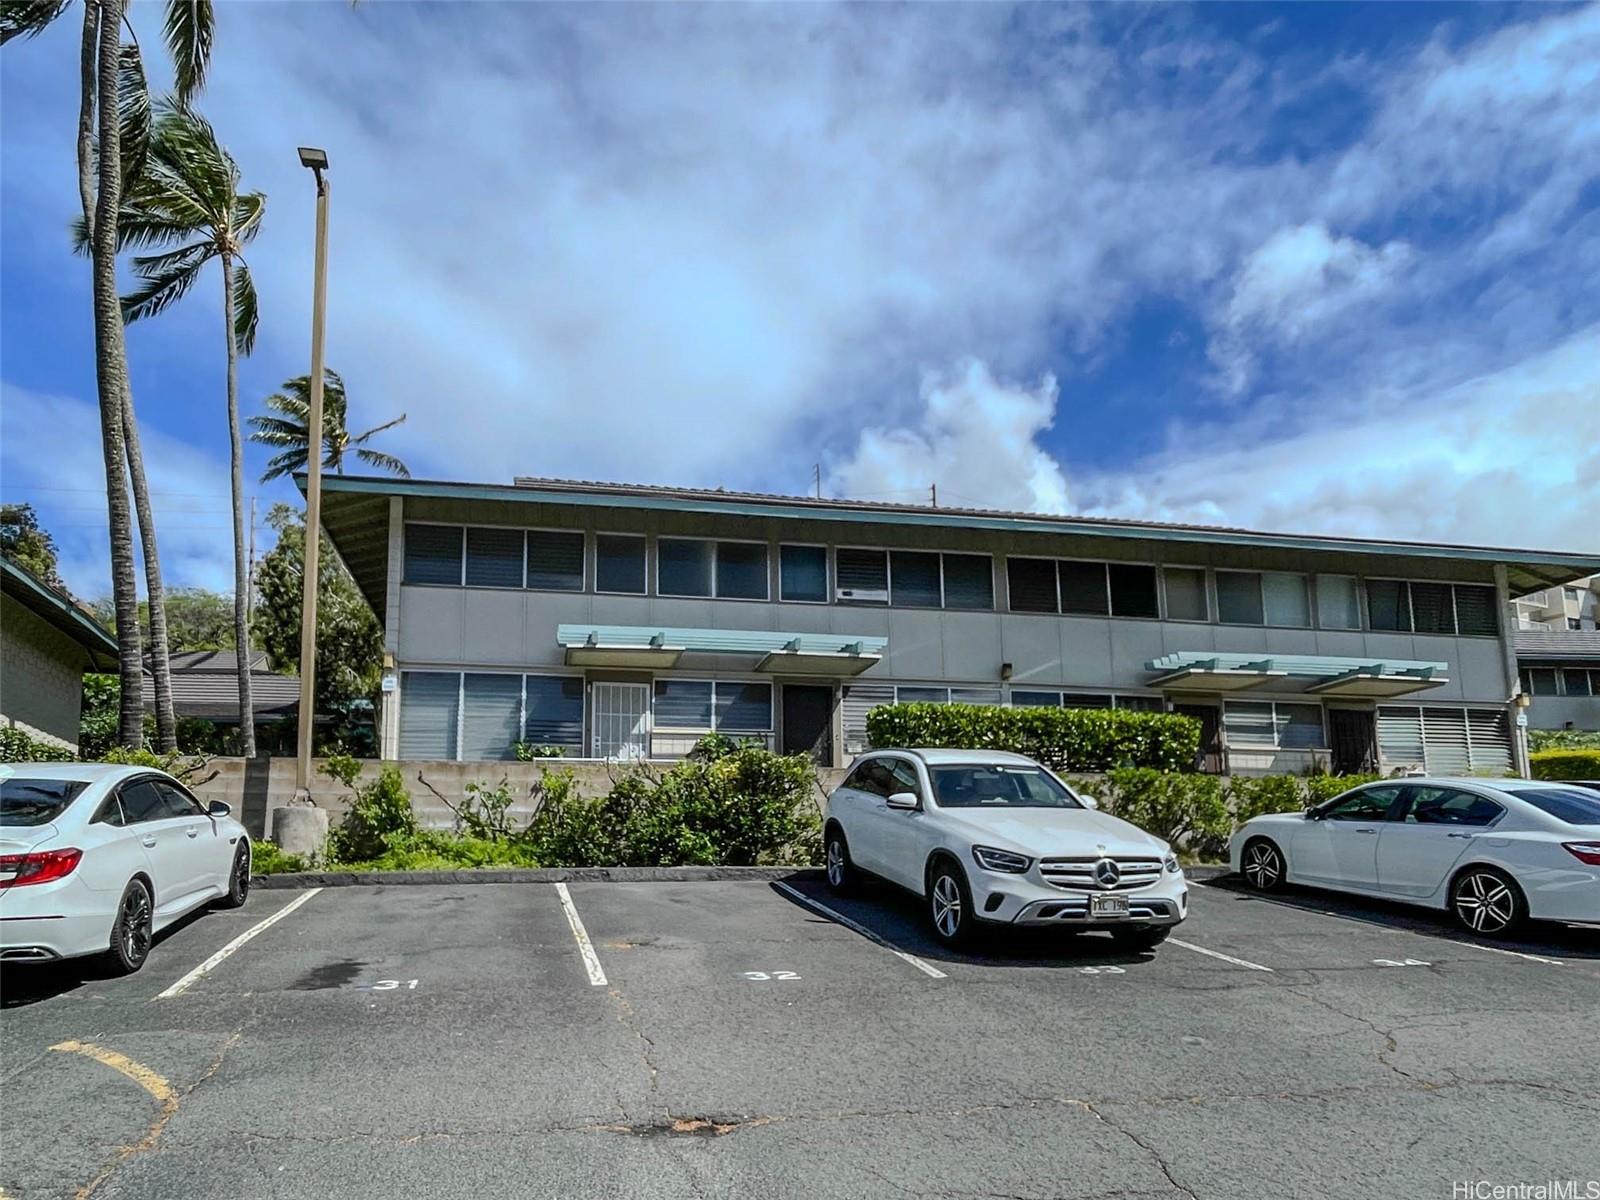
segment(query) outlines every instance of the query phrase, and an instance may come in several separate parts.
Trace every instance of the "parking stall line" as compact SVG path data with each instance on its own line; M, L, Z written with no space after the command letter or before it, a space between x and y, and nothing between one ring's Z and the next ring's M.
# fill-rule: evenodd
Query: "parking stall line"
M577 944L590 984L599 987L606 986L608 981L588 934L578 913L565 883L556 883L555 888L567 921Z
M774 886L801 903L831 920L879 945L932 978L943 979L949 976L918 956L896 947L874 931L833 909L812 899L793 887L781 881L774 881Z
M1226 962L1239 967L1267 973L1275 973L1272 968L1191 943L1169 936L1167 943L1190 951Z
M323 889L319 887L309 889L264 920L242 933L156 996L157 1000L173 998L185 992L248 942L304 905Z

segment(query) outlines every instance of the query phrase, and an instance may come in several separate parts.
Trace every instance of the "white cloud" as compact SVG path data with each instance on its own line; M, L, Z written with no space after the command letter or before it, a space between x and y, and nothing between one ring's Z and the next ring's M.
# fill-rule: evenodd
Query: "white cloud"
M32 502L58 546L62 579L74 594L88 601L111 593L103 458L98 407L70 397L44 395L6 383L0 389L0 475L8 502ZM171 586L203 586L231 594L234 586L228 470L194 445L146 428L141 438L165 583ZM138 578L142 595L144 579L141 566Z
M922 502L928 500L930 486L936 484L944 504L1062 513L1070 511L1067 482L1059 463L1038 445L1038 437L1053 425L1059 393L1055 378L1047 376L1033 389L997 381L986 365L974 360L963 363L947 375L927 374L921 386L922 411L912 428L867 428L851 454L828 468L829 494L850 498Z
M1296 343L1359 306L1364 321L1374 317L1373 303L1391 291L1414 258L1410 247L1398 239L1376 248L1354 238L1332 236L1325 225L1314 222L1280 229L1249 255L1238 270L1211 350L1213 359L1224 371L1231 391L1242 392L1250 379L1252 347Z

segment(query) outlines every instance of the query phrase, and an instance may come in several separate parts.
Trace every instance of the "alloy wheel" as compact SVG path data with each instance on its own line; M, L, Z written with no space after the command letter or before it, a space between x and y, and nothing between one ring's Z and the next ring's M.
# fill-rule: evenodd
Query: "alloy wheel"
M1455 904L1458 917L1473 931L1481 933L1495 933L1505 929L1515 920L1516 900L1514 894L1504 881L1494 874L1480 872L1467 875L1457 884Z
M140 963L148 953L152 939L151 922L151 907L148 893L142 888L132 888L124 901L121 933L123 954L130 963Z
M836 837L829 840L826 849L826 871L828 882L836 888L843 884L845 869L843 844Z
M242 846L235 856L233 889L241 903L247 898L251 885L251 878L249 850Z
M950 874L940 874L934 881L931 900L933 923L944 938L954 938L960 927L963 917L960 889L955 879Z
M1243 866L1245 877L1250 884L1260 890L1269 890L1282 878L1282 862L1277 850L1269 844L1257 843L1247 848Z

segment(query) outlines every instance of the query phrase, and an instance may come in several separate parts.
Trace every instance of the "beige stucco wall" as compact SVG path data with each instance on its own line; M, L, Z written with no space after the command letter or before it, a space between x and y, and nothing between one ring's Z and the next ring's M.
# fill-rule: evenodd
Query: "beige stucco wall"
M76 751L79 732L83 673L88 667L88 657L78 644L11 598L0 598L0 722L25 728L32 736L42 736Z

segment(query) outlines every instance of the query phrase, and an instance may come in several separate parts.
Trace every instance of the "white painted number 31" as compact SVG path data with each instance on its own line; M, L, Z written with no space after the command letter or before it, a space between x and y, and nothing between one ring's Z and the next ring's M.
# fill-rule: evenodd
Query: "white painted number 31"
M796 972L786 970L769 972L755 971L747 971L742 973L742 978L753 982L770 981L783 981L798 980L802 977Z
M416 989L419 981L415 979L404 981L390 979L378 980L371 986L371 990L396 990L403 986L408 990Z

